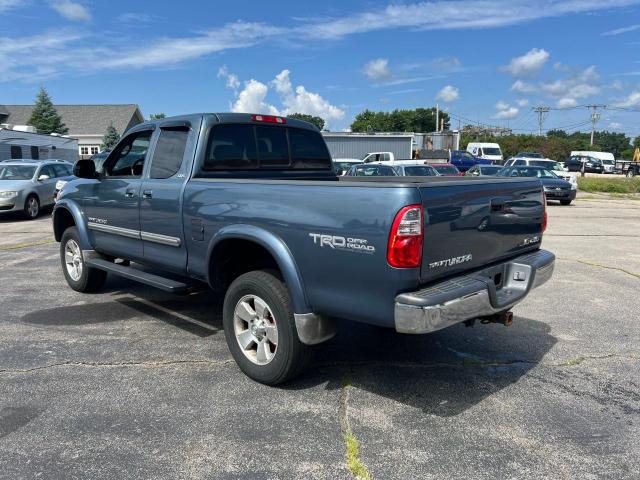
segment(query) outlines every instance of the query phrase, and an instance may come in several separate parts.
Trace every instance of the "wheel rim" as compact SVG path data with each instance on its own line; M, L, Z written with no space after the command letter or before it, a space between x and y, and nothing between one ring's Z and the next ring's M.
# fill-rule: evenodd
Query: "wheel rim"
M75 240L69 239L65 245L64 255L65 259L64 259L67 272L70 277L73 281L78 281L82 275L83 267L83 263L82 254L79 246Z
M252 363L259 365L265 365L271 362L276 355L278 340L278 332L275 317L266 302L256 295L245 295L237 302L234 312L234 334L242 352Z
M29 216L32 217L36 217L38 213L38 204L37 200L33 197L31 197L28 202L28 206L27 207Z

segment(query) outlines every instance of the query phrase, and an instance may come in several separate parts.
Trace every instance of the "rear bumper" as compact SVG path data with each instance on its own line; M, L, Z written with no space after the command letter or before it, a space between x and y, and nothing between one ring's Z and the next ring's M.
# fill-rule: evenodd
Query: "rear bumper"
M573 189L567 190L563 190L545 189L545 193L547 200L573 200L576 198L576 194L577 190Z
M544 250L539 250L474 273L453 278L421 290L398 295L395 300L394 320L396 330L401 333L419 334L432 332L466 320L484 317L508 310L526 297L531 290L543 284L551 278L554 269L555 255ZM495 281L499 274L501 278L497 286Z

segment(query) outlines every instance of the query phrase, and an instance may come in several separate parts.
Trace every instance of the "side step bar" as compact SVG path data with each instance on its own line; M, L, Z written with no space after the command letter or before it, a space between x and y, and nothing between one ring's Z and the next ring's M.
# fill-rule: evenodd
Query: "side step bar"
M111 273L166 291L172 293L180 293L186 291L189 287L187 284L139 270L128 266L120 265L114 263L100 258L89 258L84 261L88 267L99 269Z

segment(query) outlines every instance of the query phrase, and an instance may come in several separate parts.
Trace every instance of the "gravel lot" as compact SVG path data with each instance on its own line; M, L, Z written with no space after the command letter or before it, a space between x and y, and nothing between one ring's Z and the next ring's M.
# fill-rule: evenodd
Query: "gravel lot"
M298 380L284 388L266 388L247 379L231 361L221 329L221 308L206 292L183 296L173 296L112 276L102 294L84 295L70 291L63 279L48 216L32 222L0 217L0 309L0 478L118 478L304 478L355 479L347 464L344 430L359 442L359 461L374 479L441 478L640 478L640 201L586 197L569 207L549 205L550 225L543 244L558 255L555 277L514 309L514 325L457 326L426 336L407 336L345 321L337 338L317 348L315 364Z

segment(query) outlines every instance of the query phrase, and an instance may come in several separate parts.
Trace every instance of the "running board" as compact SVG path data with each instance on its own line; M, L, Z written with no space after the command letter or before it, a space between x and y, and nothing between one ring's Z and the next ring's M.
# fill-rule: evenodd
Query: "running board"
M119 265L104 259L98 258L88 258L85 262L88 267L99 269L120 276L172 293L180 293L186 291L189 287L187 284L136 269L129 266Z

